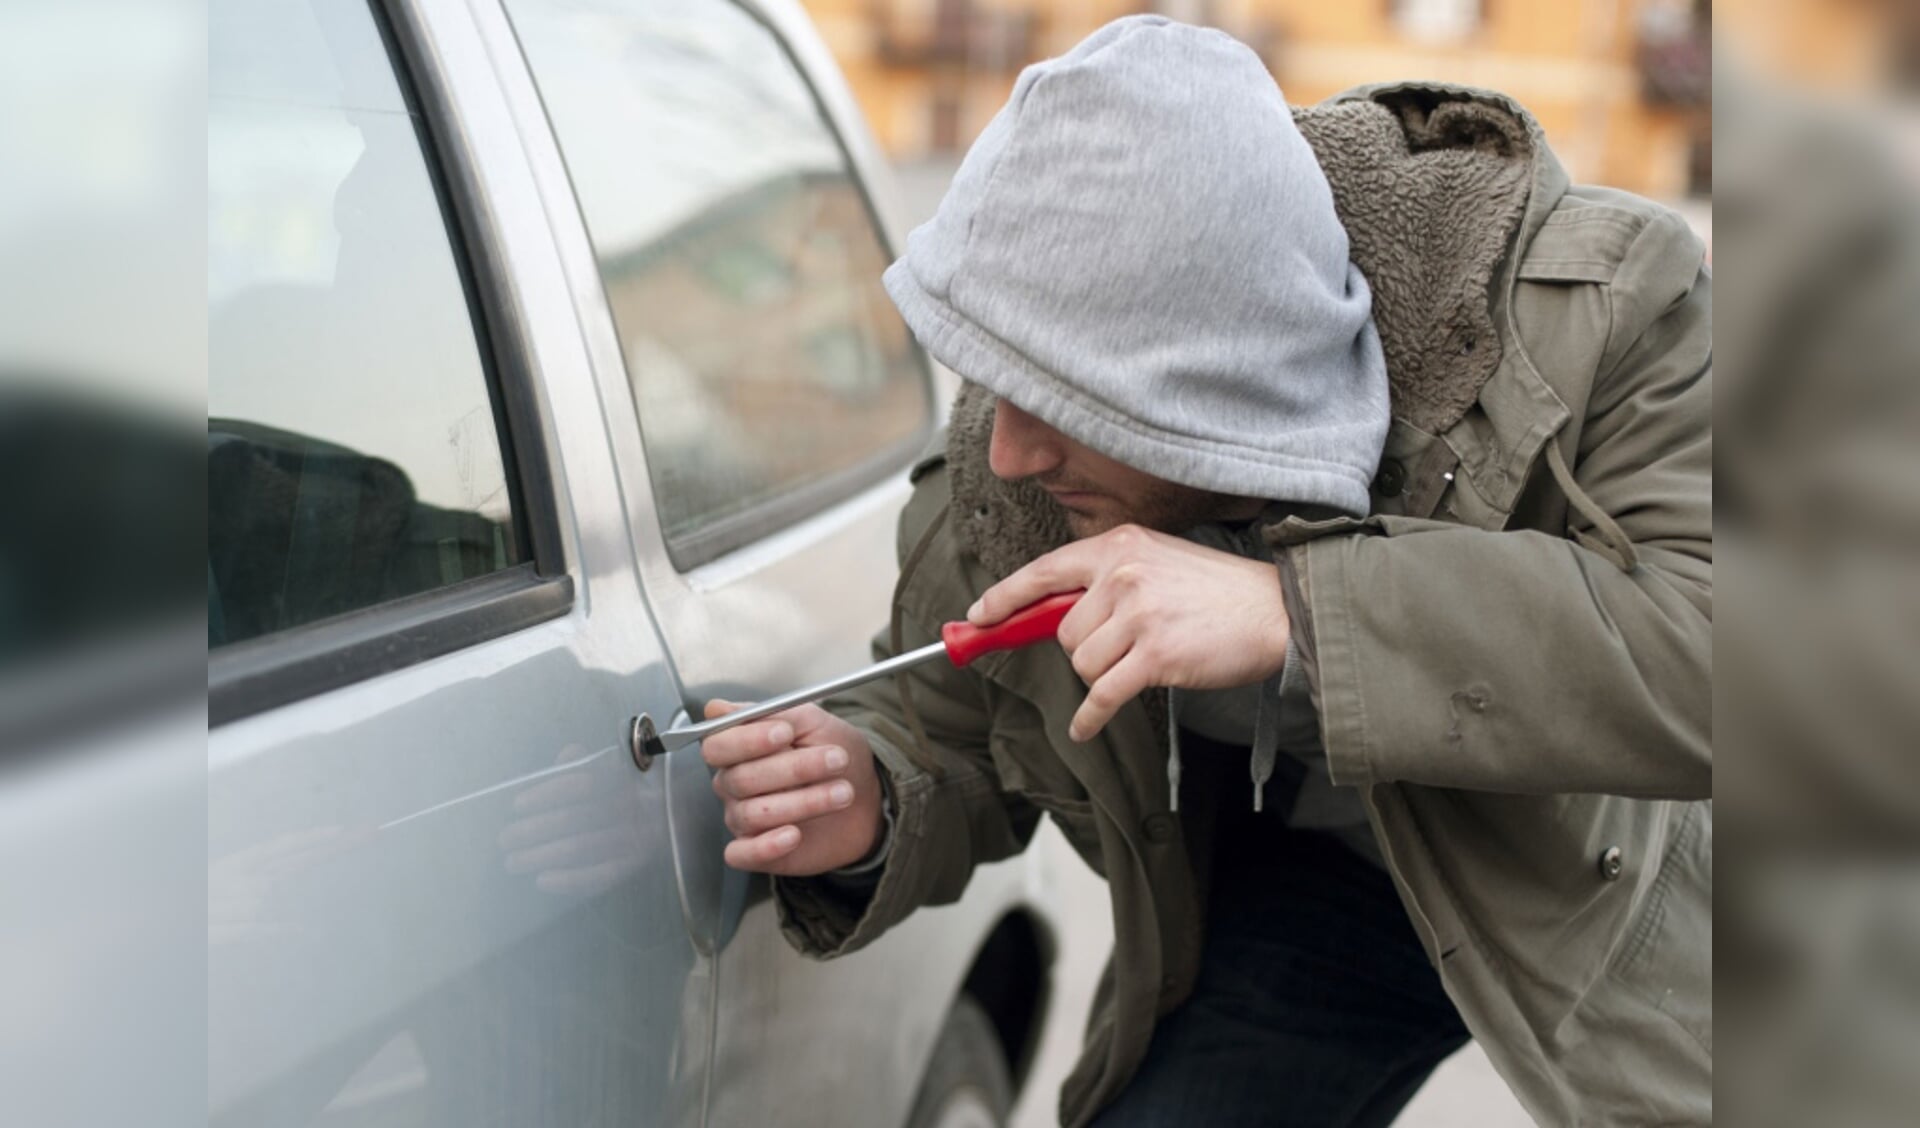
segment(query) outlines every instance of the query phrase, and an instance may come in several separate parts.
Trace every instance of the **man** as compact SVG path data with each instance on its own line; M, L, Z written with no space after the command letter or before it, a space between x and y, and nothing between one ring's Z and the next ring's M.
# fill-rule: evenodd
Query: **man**
M1614 190L1571 187L1531 116L1500 95L1417 83L1371 88L1290 112L1254 54L1222 34L1138 16L1109 25L1066 56L1029 68L885 283L921 342L965 379L943 447L919 465L901 527L902 574L881 656L933 641L943 620L991 622L1048 593L1085 588L1058 642L911 675L714 737L704 748L734 831L728 863L771 874L788 937L822 958L856 950L919 906L957 899L973 866L1018 852L1046 814L1110 885L1115 949L1059 1112L1067 1125L1387 1124L1438 1061L1472 1035L1542 1124L1705 1123L1711 1119L1710 300L1700 244L1668 211Z

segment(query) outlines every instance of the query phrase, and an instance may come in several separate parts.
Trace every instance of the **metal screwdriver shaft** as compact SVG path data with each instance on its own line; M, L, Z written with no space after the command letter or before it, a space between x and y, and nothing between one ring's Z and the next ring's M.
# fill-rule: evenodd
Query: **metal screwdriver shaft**
M942 640L828 681L739 709L724 716L662 732L654 732L646 716L634 717L632 738L636 760L642 760L702 740L721 731L835 694L863 683L907 669L944 657L960 668L987 653L1017 649L1055 636L1061 621L1084 592L1076 591L1047 597L984 629L962 621L944 624Z
M663 750L669 751L741 724L753 721L796 706L810 703L868 681L919 665L932 659L947 657L946 645L942 642L931 644L832 680L748 706L718 718L659 733L657 737Z

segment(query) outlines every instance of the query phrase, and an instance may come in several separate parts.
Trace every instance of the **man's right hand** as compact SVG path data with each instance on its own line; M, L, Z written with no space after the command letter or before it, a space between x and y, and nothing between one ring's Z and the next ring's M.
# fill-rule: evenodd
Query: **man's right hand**
M873 850L883 829L882 792L868 743L860 731L817 706L804 705L710 736L702 742L702 757L717 771L712 784L725 805L725 823L736 838L725 848L725 863L738 869L787 876L813 876L860 861ZM707 720L722 716L742 706L715 699L704 707Z

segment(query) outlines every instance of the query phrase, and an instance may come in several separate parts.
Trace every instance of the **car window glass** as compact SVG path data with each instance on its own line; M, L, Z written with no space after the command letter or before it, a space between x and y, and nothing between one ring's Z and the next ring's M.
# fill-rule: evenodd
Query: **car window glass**
M213 4L208 21L208 626L210 647L235 642L494 572L525 558L510 504L497 417L468 301L418 132L391 69L388 52L365 4L332 0L230 0Z
M863 193L807 84L770 31L727 0L510 0L508 7L559 142L588 228L631 381L657 505L670 553L681 568L701 562L846 495L896 466L906 447L917 445L930 413L925 362L878 281L888 261Z

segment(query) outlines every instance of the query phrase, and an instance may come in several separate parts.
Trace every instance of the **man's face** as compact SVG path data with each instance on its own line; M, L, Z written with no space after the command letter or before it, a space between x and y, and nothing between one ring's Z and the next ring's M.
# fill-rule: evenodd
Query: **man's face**
M1004 480L1031 478L1064 508L1069 527L1076 538L1090 537L1128 523L1176 534L1202 523L1251 519L1261 512L1264 502L1205 491L1163 480L1097 453L1001 398L997 403L989 460L993 473Z

